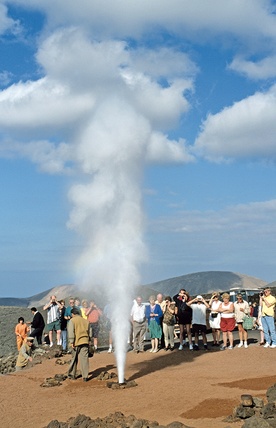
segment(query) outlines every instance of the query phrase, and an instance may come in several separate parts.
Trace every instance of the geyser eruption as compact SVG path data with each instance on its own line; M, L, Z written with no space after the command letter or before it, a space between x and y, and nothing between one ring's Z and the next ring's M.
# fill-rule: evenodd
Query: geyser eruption
M39 42L36 59L43 76L37 80L16 83L0 92L0 127L4 137L2 145L8 154L26 157L38 165L41 171L53 174L79 174L78 183L71 188L69 195L73 208L68 225L84 235L85 248L78 260L76 281L92 292L96 289L101 289L112 309L112 324L120 383L124 381L124 369L131 302L134 286L139 284L139 266L147 254L142 241L143 229L143 215L141 205L141 183L145 162L165 163L170 162L186 163L194 160L183 140L173 141L164 133L174 128L182 114L188 110L189 104L183 94L194 86L189 76L194 67L185 53L161 47L149 48L117 40L93 41L91 35L77 27L59 27Z
M145 256L145 249L142 241L143 219L141 200L141 176L143 169L148 131L148 126L145 120L137 115L129 105L117 100L108 99L100 106L82 135L76 149L76 155L84 173L88 179L86 183L73 186L70 191L70 198L74 205L70 220L70 226L78 229L85 237L87 245L78 262L79 279L82 285L93 293L93 288L101 288L103 293L107 296L107 301L110 305L113 339L114 339L119 383L124 383L124 371L129 324L131 302L134 287L139 283L139 277L138 268Z

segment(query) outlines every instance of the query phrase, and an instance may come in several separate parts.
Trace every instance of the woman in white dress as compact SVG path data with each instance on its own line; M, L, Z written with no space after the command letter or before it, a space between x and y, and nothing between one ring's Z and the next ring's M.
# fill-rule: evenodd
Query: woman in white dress
M210 326L212 330L213 340L213 345L211 346L220 346L220 336L221 332L220 327L220 322L221 316L218 310L221 303L219 299L220 294L216 292L214 292L209 302L211 313L210 311L209 322Z

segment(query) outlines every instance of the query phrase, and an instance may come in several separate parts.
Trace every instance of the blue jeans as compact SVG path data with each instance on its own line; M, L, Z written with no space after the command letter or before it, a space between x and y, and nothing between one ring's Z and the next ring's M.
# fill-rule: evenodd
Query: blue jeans
M61 338L62 344L62 348L65 352L67 349L67 330L61 330Z
M265 339L267 343L271 344L276 345L276 339L275 324L274 317L272 316L262 316L262 323Z

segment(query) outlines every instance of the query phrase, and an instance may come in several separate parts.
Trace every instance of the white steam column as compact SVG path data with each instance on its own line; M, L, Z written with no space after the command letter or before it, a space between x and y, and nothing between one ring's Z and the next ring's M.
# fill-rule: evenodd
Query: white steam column
M86 237L87 247L79 259L78 266L79 278L83 286L91 291L92 297L94 288L101 288L108 297L111 309L112 329L115 347L119 383L123 383L127 343L130 325L129 320L134 287L139 283L139 265L145 257L146 251L142 241L143 225L143 218L141 202L141 177L144 163L145 149L147 138L147 123L133 112L131 106L109 99L97 111L78 143L76 153L86 179L86 183L73 186L70 191L69 196L74 205L70 218L69 226L79 230Z

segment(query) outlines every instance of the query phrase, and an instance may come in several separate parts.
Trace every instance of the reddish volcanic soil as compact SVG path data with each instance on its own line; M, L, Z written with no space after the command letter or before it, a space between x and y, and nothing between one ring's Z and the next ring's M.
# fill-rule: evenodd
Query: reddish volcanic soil
M106 416L119 410L126 416L132 414L136 417L158 422L165 425L173 421L180 421L189 426L200 428L229 426L223 419L232 413L233 407L240 403L240 396L245 393L264 398L267 388L276 383L275 362L276 350L263 348L253 343L246 349L238 349L222 351L216 350L192 352L187 350L170 352L160 351L156 354L146 352L138 354L128 353L125 374L126 380L135 380L138 386L133 388L118 390L113 390L106 387L106 382L95 379L103 371L116 371L114 354L100 353L89 359L92 379L85 384L81 378L76 380L65 380L61 386L42 389L40 385L45 379L59 373L66 373L67 365L57 365L54 358L18 373L0 377L0 399L1 427L20 427L37 428L44 427L52 420L67 421L69 417L74 417L81 413L93 418ZM240 427L243 423L234 423L233 427ZM63 358L69 361L70 355Z

